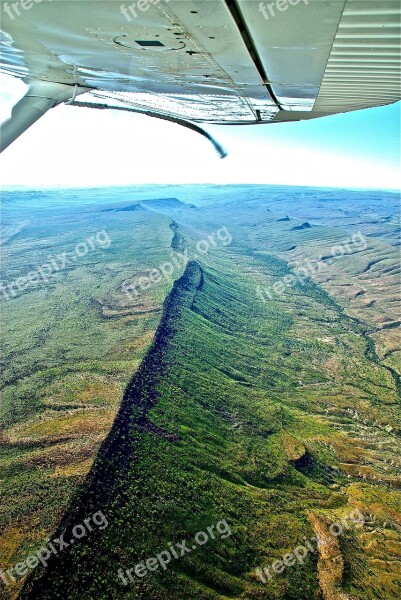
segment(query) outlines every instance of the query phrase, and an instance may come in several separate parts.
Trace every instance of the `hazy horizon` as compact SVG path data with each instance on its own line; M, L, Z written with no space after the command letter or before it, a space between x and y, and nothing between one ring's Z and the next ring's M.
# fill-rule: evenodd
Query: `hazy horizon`
M62 105L51 110L2 154L0 184L5 187L23 185L30 187L95 187L152 184L255 184L354 189L398 190L400 185L400 107L400 103L299 122L253 126L223 126L201 124L229 153L224 160L219 159L210 143L195 133L177 125L140 115L115 111L99 111ZM24 95L26 87L22 81L0 74L0 120L7 119L14 104Z

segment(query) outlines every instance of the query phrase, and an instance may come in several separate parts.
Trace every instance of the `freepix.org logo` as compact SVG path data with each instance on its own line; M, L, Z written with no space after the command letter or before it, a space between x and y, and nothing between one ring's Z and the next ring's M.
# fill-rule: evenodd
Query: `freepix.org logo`
M160 568L165 571L172 560L177 560L195 551L200 547L206 544L211 540L215 540L216 537L224 540L232 535L231 529L225 518L212 525L207 528L207 532L203 531L199 531L194 535L193 543L183 540L174 544L168 543L168 549L163 550L145 561L139 563L134 567L125 570L121 568L118 569L118 576L121 580L125 587L131 582L135 581L133 573L139 578L143 578L150 572L159 570Z
M304 285L309 281L313 274L317 274L334 264L335 261L346 255L350 255L361 250L365 250L368 246L368 242L361 232L357 232L350 238L344 241L339 245L332 247L329 255L321 257L317 259L308 259L304 258L303 266L297 266L294 270L277 281L269 287L262 288L261 286L256 286L256 294L259 299L266 303L267 299L272 300L285 293L286 289L299 285Z
M256 568L255 573L261 582L265 584L276 575L281 574L285 571L287 567L291 567L298 563L302 565L310 553L314 553L322 549L334 539L342 535L344 531L348 530L353 526L359 528L365 524L365 517L357 508L339 522L332 523L328 529L327 538L324 539L318 535L308 539L304 536L303 543L296 547L293 551L286 554L280 559L276 560L270 565Z
M152 4L154 5L159 4L161 0L138 0L127 6L125 4L121 4L120 9L121 14L125 17L128 22L131 22L132 20L137 18L140 13L144 13L149 9ZM169 2L169 0L163 0L165 3Z
M143 276L136 279L131 282L127 281L122 283L121 290L131 302L136 295L137 296L163 280L171 280L176 270L179 270L186 266L191 259L188 255L188 250L184 250L181 254L170 254L170 260L161 264L156 268L150 270L147 276ZM196 243L196 248L197 254L194 255L194 260L199 259L201 255L205 255L212 249L217 247L220 243L223 247L231 244L233 238L225 225L215 232L211 233L207 238L200 240Z
M47 261L24 275L5 284L0 280L0 300L4 298L8 300L16 297L25 290L33 286L36 287L38 284L47 283L60 272L76 264L81 258L86 256L90 252L99 249L108 249L111 245L112 241L105 229L92 236L76 244L74 251L70 252L65 251L54 256L49 254Z
M14 566L5 571L0 570L0 578L5 585L8 586L14 583L19 579L26 576L30 571L38 566L40 562L45 568L53 555L59 555L62 551L90 533L95 529L104 530L108 525L108 520L100 509L90 517L84 519L83 523L76 524L72 530L72 538L68 541L64 540L65 533L54 539L40 548L34 553L26 557L24 561L18 563Z
M273 18L278 14L287 11L291 7L297 6L301 3L308 5L310 0L277 0L274 2L259 2L259 10L267 21Z
M38 4L44 1L48 1L50 2L53 0L19 0L10 4L7 2L3 3L3 10L10 19L13 20L17 17L21 16L22 11L27 11L31 9L35 4Z

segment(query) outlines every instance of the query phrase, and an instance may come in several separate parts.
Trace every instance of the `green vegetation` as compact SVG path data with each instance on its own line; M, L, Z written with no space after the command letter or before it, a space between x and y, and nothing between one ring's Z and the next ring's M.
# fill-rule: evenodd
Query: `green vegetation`
M351 257L343 256L328 273L315 273L310 280L287 287L265 303L256 294L256 287L269 288L291 272L295 262L326 254L348 234L332 226L315 226L310 215L278 221L280 213L267 212L265 200L252 197L246 203L226 202L196 210L164 201L165 216L149 211L107 212L111 224L121 219L110 261L96 265L102 272L100 288L91 280L85 289L76 273L77 300L67 305L71 315L83 315L79 320L55 318L48 333L64 335L52 356L52 344L43 347L41 361L36 369L34 341L15 365L10 355L9 369L20 369L9 382L28 391L37 380L39 393L31 404L21 391L18 417L5 419L7 436L0 459L8 472L6 491L9 503L2 517L9 526L3 539L9 544L8 564L41 545L46 536L72 538L71 528L101 509L110 523L106 529L91 533L27 579L20 598L67 599L89 598L200 599L338 600L342 592L348 600L394 600L400 596L401 520L399 461L401 424L399 390L382 352L395 329L385 329L379 344L375 306L364 309L342 293L344 281L353 286L362 274L365 288L370 286L364 256L353 257L354 279L350 279ZM255 575L255 568L267 566L357 508L367 517L363 528L351 527L339 540L338 548L343 566L334 575L318 553L313 553L264 585ZM165 280L130 302L120 294L121 283L159 266L173 251L195 257L197 242L223 225L231 232L233 244L213 246L201 259L191 261L158 310L170 286ZM124 586L117 569L126 570L194 534L225 518L233 534L224 540L217 537L192 553ZM122 263L129 253L123 233L131 222L142 235L135 243L135 270ZM21 520L32 538L21 540ZM121 389L126 389L112 428ZM383 242L369 241L369 248L381 249ZM293 230L307 219L313 227ZM81 275L88 278L92 268L88 263ZM83 332L82 346L71 344Z

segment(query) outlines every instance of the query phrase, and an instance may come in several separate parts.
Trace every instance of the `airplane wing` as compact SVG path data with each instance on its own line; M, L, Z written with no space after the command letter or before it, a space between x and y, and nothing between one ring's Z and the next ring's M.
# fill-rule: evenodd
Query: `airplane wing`
M400 99L400 0L280 0L260 2L256 0L96 0L20 0L1 3L1 71L24 79L29 86L27 94L14 109L11 120L2 128L1 149L6 147L51 107L63 102L94 107L113 107L195 123L240 124L260 124L307 119L391 103Z

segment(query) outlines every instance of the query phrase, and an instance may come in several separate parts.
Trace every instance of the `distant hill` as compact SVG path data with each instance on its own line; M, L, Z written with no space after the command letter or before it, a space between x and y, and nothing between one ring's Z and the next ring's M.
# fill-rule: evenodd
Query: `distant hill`
M159 212L168 211L172 209L185 209L189 208L196 209L197 207L192 204L188 204L181 201L176 198L162 198L158 199L146 200L127 205L116 205L102 210L101 212L142 212L148 210Z
M113 208L103 209L102 212L142 212L146 211L146 208L142 206L138 203L134 204L123 207Z
M301 225L292 227L291 230L292 231L302 230L309 229L312 227L309 222L306 222L302 224Z
M147 208L158 211L170 209L179 209L196 208L196 206L192 204L188 204L181 201L176 198L172 197L173 198L165 198L146 200L140 203Z

